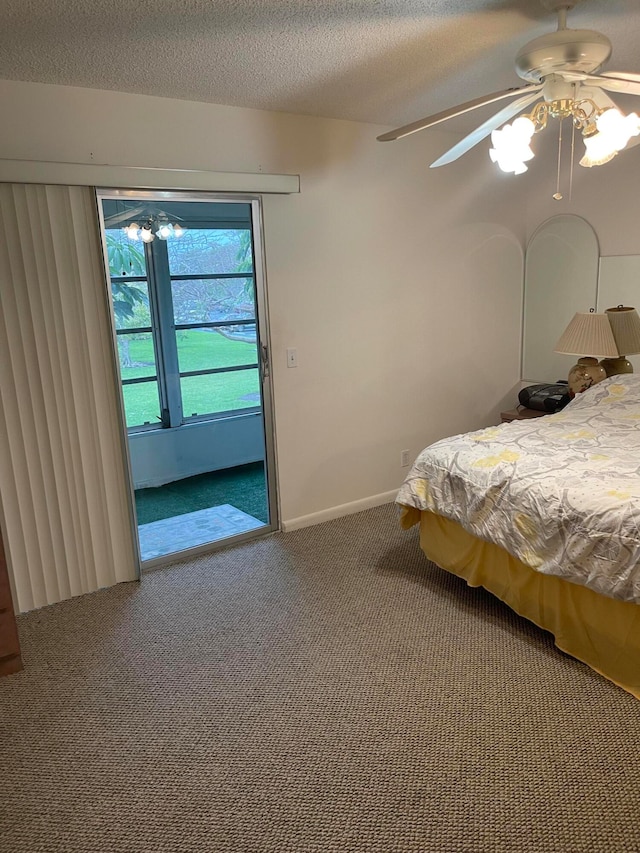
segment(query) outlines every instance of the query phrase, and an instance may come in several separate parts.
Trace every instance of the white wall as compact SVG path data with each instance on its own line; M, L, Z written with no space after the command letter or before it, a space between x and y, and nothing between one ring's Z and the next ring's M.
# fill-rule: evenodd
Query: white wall
M640 161L640 145L619 153L610 163L588 169L576 164L584 150L583 144L576 138L576 160L571 198L568 191L569 163L564 158L561 173L564 198L560 201L553 200L557 169L557 135L554 140L545 140L534 160L529 165L525 197L527 240L545 219L563 213L573 214L583 217L593 226L598 239L601 256L630 255L640 254ZM632 105L623 109L628 110L638 107Z
M522 244L526 226L524 209L511 181L495 174L484 145L453 165L430 171L426 166L457 137L433 130L393 143L377 143L378 126L67 87L0 81L1 128L0 157L228 171L300 173L301 195L264 197L264 212L281 514L292 526L336 512L335 508L389 497L407 472L399 466L400 451L409 448L412 459L426 444L443 436L497 422L500 407L514 405L519 376L522 287ZM299 368L286 369L285 348L298 348Z

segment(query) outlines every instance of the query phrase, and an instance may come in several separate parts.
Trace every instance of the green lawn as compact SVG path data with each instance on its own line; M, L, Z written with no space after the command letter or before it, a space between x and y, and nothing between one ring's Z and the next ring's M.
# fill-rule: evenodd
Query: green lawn
M254 368L222 374L215 374L181 378L183 412L185 417L210 414L260 405L259 371ZM257 363L257 344L229 340L218 333L201 330L185 330L177 333L179 365L181 372ZM157 383L154 379L148 382L123 386L127 426L137 426L147 423L157 423L160 415ZM122 335L119 339L122 379L156 376L151 334L132 336L129 340L129 356L132 366L124 368Z

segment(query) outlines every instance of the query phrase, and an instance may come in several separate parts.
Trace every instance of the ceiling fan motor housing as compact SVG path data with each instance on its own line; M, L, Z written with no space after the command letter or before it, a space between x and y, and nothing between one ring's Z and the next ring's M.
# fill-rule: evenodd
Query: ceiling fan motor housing
M607 37L595 31L562 29L530 41L520 49L516 57L516 71L521 78L531 82L539 82L551 74L560 74L564 71L579 72L591 74L597 71L611 57L612 45Z

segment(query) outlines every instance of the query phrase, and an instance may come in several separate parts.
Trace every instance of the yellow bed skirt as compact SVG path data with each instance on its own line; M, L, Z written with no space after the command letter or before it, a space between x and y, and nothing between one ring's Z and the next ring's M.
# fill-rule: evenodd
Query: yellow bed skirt
M558 648L585 663L597 672L640 699L640 606L634 603L615 600L561 578L536 572L496 545L478 539L455 522L430 512L404 507L401 522L406 529L420 522L420 544L427 557L439 566L465 579L470 586L482 586L510 606L514 611L553 634Z

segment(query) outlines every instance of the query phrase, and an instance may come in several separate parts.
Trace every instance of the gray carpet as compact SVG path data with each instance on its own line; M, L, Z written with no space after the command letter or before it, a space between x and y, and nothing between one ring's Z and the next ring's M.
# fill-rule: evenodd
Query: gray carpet
M415 532L401 532L391 505L286 535L281 534L147 574L140 585L126 584L28 614L19 619L26 671L0 681L0 852L5 853L242 853L253 851L414 851L438 853L561 853L638 853L640 845L640 703L554 647L549 636L518 617L484 591L472 589L428 563L419 550Z

